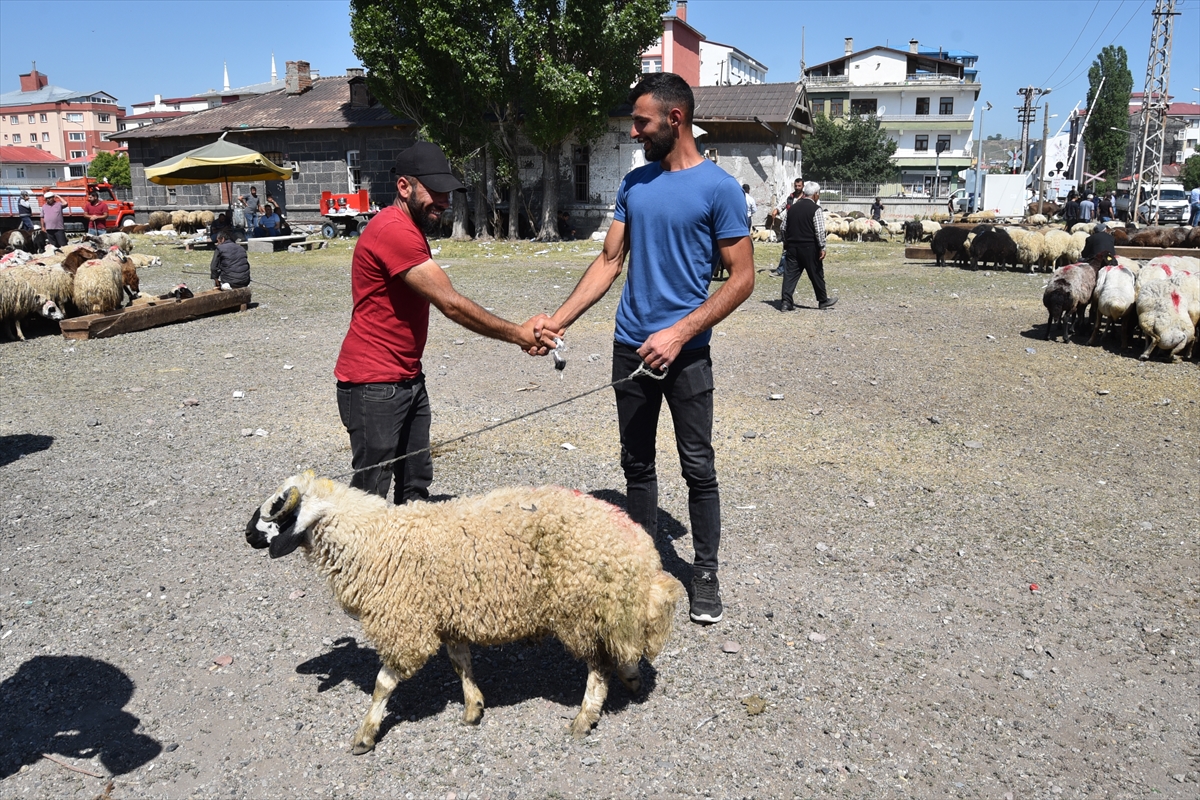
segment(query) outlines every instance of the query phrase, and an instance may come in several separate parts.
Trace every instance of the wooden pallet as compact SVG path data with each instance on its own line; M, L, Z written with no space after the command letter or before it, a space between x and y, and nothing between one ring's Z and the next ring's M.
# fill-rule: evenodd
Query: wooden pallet
M245 310L251 301L251 290L247 287L224 291L216 289L198 293L193 297L185 300L157 300L120 309L102 314L95 314L62 320L59 324L64 338L74 340L104 338L147 329L177 322L189 321L204 316L234 309Z

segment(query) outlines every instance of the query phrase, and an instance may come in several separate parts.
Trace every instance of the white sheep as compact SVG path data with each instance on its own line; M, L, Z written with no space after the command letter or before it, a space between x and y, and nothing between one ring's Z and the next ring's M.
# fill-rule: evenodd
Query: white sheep
M1107 321L1106 337L1117 322L1122 322L1122 348L1128 345L1129 333L1136 315L1135 306L1136 298L1135 273L1127 268L1118 264L1105 266L1099 269L1093 294L1093 302L1097 317L1088 345L1094 344L1102 325Z
M1143 361L1148 360L1156 347L1168 351L1172 361L1178 361L1180 352L1189 357L1195 340L1196 323L1191 312L1194 306L1200 315L1200 298L1194 297L1200 291L1188 276L1179 275L1167 280L1158 280L1145 285L1139 289L1136 304L1138 323L1147 339L1147 345L1140 357Z
M1045 265L1051 268L1058 266L1060 262L1073 263L1068 258L1068 252L1072 245L1071 236L1062 230L1050 229L1043 234L1044 240L1042 256L1042 260Z
M410 678L444 644L464 687L464 722L479 722L484 699L472 676L469 644L492 645L552 635L589 667L583 705L569 728L575 736L585 735L599 718L612 670L634 692L640 687L638 664L642 656L652 661L668 639L676 603L686 595L679 582L663 571L651 537L622 511L593 497L558 487L497 490L485 496L402 506L310 473L292 477L255 512L247 526L246 539L255 548L269 548L272 559L289 554L298 546L326 576L340 606L359 619L383 662L367 716L353 739L352 752L359 755L373 749L388 698L400 680Z
M113 247L117 247L124 252L128 253L132 251L134 243L132 238L128 234L121 232L116 232L112 233L107 233L89 237L93 242L97 243L99 247L103 252Z
M6 337L11 334L23 342L25 338L21 325L21 320L34 314L38 314L48 319L59 320L65 318L62 310L51 300L38 294L30 284L15 273L16 269L2 269L0 273L0 328Z
M884 222L883 225L891 236L904 236L904 222L895 220Z
M993 221L996 219L996 212L989 210L978 211L980 212L971 213L966 217L966 221L970 223L977 223Z
M1047 217L1043 214L1033 214L1026 218L1026 223L1033 225L1045 225L1048 221Z
M149 267L161 266L162 262L161 257L144 254L131 253L126 257L139 269Z
M74 277L59 262L47 263L35 260L4 270L9 276L28 283L35 293L54 302L59 309L65 309L68 303L73 300Z
M124 289L121 261L107 255L103 258L88 260L79 267L75 276L73 291L73 302L81 314L102 313L116 309L121 305Z
M1192 272L1197 270L1189 268L1195 260L1189 257L1165 256L1159 256L1150 260L1137 274L1137 288L1139 292L1147 284L1169 279L1181 272Z
M922 240L931 240L934 235L941 229L941 225L937 222L930 219L923 219L919 221L922 229Z

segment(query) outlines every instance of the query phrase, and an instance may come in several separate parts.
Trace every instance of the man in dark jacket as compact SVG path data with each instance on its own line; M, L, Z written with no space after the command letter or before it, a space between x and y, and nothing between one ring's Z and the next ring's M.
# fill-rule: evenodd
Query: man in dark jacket
M820 188L817 183L810 181L803 184L800 200L793 204L788 214L784 239L786 258L786 268L782 288L781 311L794 311L793 293L802 272L807 272L812 283L820 310L830 308L837 302L837 298L828 297L824 280L823 261L825 254L826 236L823 213L817 203Z
M1115 255L1115 239L1105 228L1104 224L1097 224L1086 240L1081 255L1082 261L1091 262L1096 256Z
M222 230L217 234L215 251L210 266L210 276L214 281L216 288L229 289L247 287L250 281L250 270L246 250L236 243L229 240L227 231Z

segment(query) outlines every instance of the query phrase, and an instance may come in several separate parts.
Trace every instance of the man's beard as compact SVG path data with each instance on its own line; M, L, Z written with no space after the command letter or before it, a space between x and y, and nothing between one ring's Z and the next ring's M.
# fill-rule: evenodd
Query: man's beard
M647 162L655 162L660 161L670 153L674 144L674 138L670 126L665 124L658 132L648 137L646 143L649 147L645 154Z
M406 202L411 217L424 234L429 235L436 231L440 222L440 212L433 216L428 213L433 204L419 204L414 191L409 197Z

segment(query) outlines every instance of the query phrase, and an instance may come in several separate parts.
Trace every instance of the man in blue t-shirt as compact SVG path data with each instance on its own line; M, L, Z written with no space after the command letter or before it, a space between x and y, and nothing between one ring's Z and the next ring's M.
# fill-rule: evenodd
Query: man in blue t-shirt
M631 91L632 137L642 144L648 164L627 173L618 191L614 218L603 247L567 300L544 324L547 330L564 330L609 291L628 254L630 267L616 314L612 379L627 379L641 364L666 373L661 381L644 375L615 385L623 469L627 483L627 513L653 537L657 532L658 490L654 455L657 424L663 398L670 409L683 474L689 488L689 512L695 553L690 614L693 621L712 624L724 616L717 577L720 530L720 504L712 444L713 380L709 348L710 330L750 296L754 283L754 268L744 192L734 178L699 153L692 134L693 91L677 74L652 72ZM710 278L720 265L729 271L729 280L709 296Z

